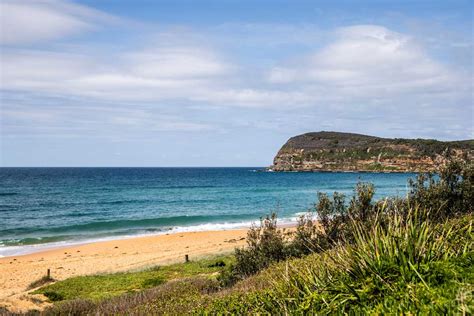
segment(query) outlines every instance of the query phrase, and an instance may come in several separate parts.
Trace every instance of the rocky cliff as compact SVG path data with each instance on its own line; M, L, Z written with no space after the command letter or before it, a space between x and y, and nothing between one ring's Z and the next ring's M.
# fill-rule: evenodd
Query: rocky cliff
M275 171L374 171L397 172L421 172L432 171L445 162L448 156L471 161L474 157L474 140L454 141L446 142L428 139L391 139L350 133L328 132L313 132L293 137L288 140L279 151L274 159L273 165L269 169Z

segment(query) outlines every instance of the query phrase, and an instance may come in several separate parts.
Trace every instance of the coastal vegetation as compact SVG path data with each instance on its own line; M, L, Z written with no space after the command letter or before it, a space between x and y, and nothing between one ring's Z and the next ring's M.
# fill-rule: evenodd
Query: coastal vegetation
M474 168L472 162L452 161L434 174L421 174L409 182L410 191L405 198L391 198L375 201L373 197L376 189L371 183L359 183L350 198L336 192L331 195L319 193L317 204L305 215L301 217L295 230L279 229L276 214L269 214L248 231L247 247L236 249L234 254L171 266L119 274L73 278L45 286L36 291L49 297L55 304L41 313L45 315L158 314L180 315L185 314L346 314L473 314L474 271L473 230Z
M97 302L103 299L112 297L127 293L134 293L136 291L155 287L168 281L187 278L195 276L202 276L212 277L212 275L222 270L222 267L233 263L233 257L220 255L195 261L190 261L184 264L176 264L164 266L154 266L143 270L128 272L75 277L43 287L35 291L34 294L43 294L52 301L60 301L80 298Z
M273 164L270 169L276 171L348 171L419 172L435 171L451 157L466 161L474 159L474 140L454 141L445 142L431 139L405 139L399 138L391 139L351 133L329 132L315 132L300 135L290 138L281 148L275 157Z

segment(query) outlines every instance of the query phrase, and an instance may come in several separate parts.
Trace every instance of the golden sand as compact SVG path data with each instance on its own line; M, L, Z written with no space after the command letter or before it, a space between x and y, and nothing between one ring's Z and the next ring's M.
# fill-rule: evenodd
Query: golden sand
M6 307L12 311L20 312L35 308L40 309L47 305L42 297L33 297L27 289L30 283L46 275L47 269L51 269L51 275L54 279L61 280L75 276L125 271L130 270L138 270L149 266L170 264L184 261L184 256L188 253L190 260L212 254L231 252L235 247L245 245L246 230L227 230L222 231L190 232L107 241L92 243L49 250L25 255L0 258L0 306Z

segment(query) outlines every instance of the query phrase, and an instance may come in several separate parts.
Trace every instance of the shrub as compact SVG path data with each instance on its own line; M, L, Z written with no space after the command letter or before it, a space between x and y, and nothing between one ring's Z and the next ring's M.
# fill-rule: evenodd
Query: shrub
M296 230L293 235L293 239L289 247L289 253L294 257L299 257L315 252L319 251L325 248L325 244L324 235L321 226L315 218L312 212L309 212L300 216L298 219Z
M375 191L372 184L364 183L360 183L356 185L355 193L350 202L349 206L346 205L344 195L335 191L331 199L326 193L318 193L318 202L315 206L314 213L315 217L311 211L299 218L295 234L290 247L292 250L292 255L298 257L302 255L306 255L312 252L318 252L326 250L342 242L350 242L351 238L350 225L351 220L355 220L361 223L365 223L377 213L378 207L371 202Z
M335 191L332 197L332 202L326 194L318 193L318 201L315 211L320 221L326 241L327 245L322 245L320 248L326 249L330 246L338 242L345 237L347 224L349 219L347 207L345 203L345 196Z
M269 266L272 262L286 259L289 255L286 245L285 236L281 230L277 229L277 215L274 213L261 219L259 226L253 225L249 230L247 234L247 248L235 248L235 256L236 262L220 275L220 279L223 285L227 286L233 284L238 280L248 277Z
M291 253L293 257L299 257L314 252L319 252L328 249L345 237L347 233L346 229L349 220L347 208L345 204L345 195L335 192L331 199L326 193L318 193L318 202L315 206L314 212L310 212L299 217L297 227L290 245Z
M376 209L373 204L372 201L375 191L373 184L367 183L358 183L355 190L355 195L351 198L350 204L347 211L352 219L360 222L365 223L376 213Z
M460 214L464 214L473 211L474 191L474 164L471 162L450 161L446 166L442 167L437 175L430 173L418 175L415 180L409 180L409 184L411 189L408 198L409 203L415 205L420 205L430 210L433 215L435 220L440 220Z

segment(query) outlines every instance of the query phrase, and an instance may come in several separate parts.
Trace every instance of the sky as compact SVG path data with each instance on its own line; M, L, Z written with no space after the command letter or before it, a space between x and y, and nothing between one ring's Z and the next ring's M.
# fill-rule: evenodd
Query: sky
M0 0L0 166L269 166L278 150L290 137L307 132L326 130L357 133L394 138L433 138L443 140L474 139L473 96L473 1L375 1L223 0L125 1L121 0L81 1L49 0L36 1Z

